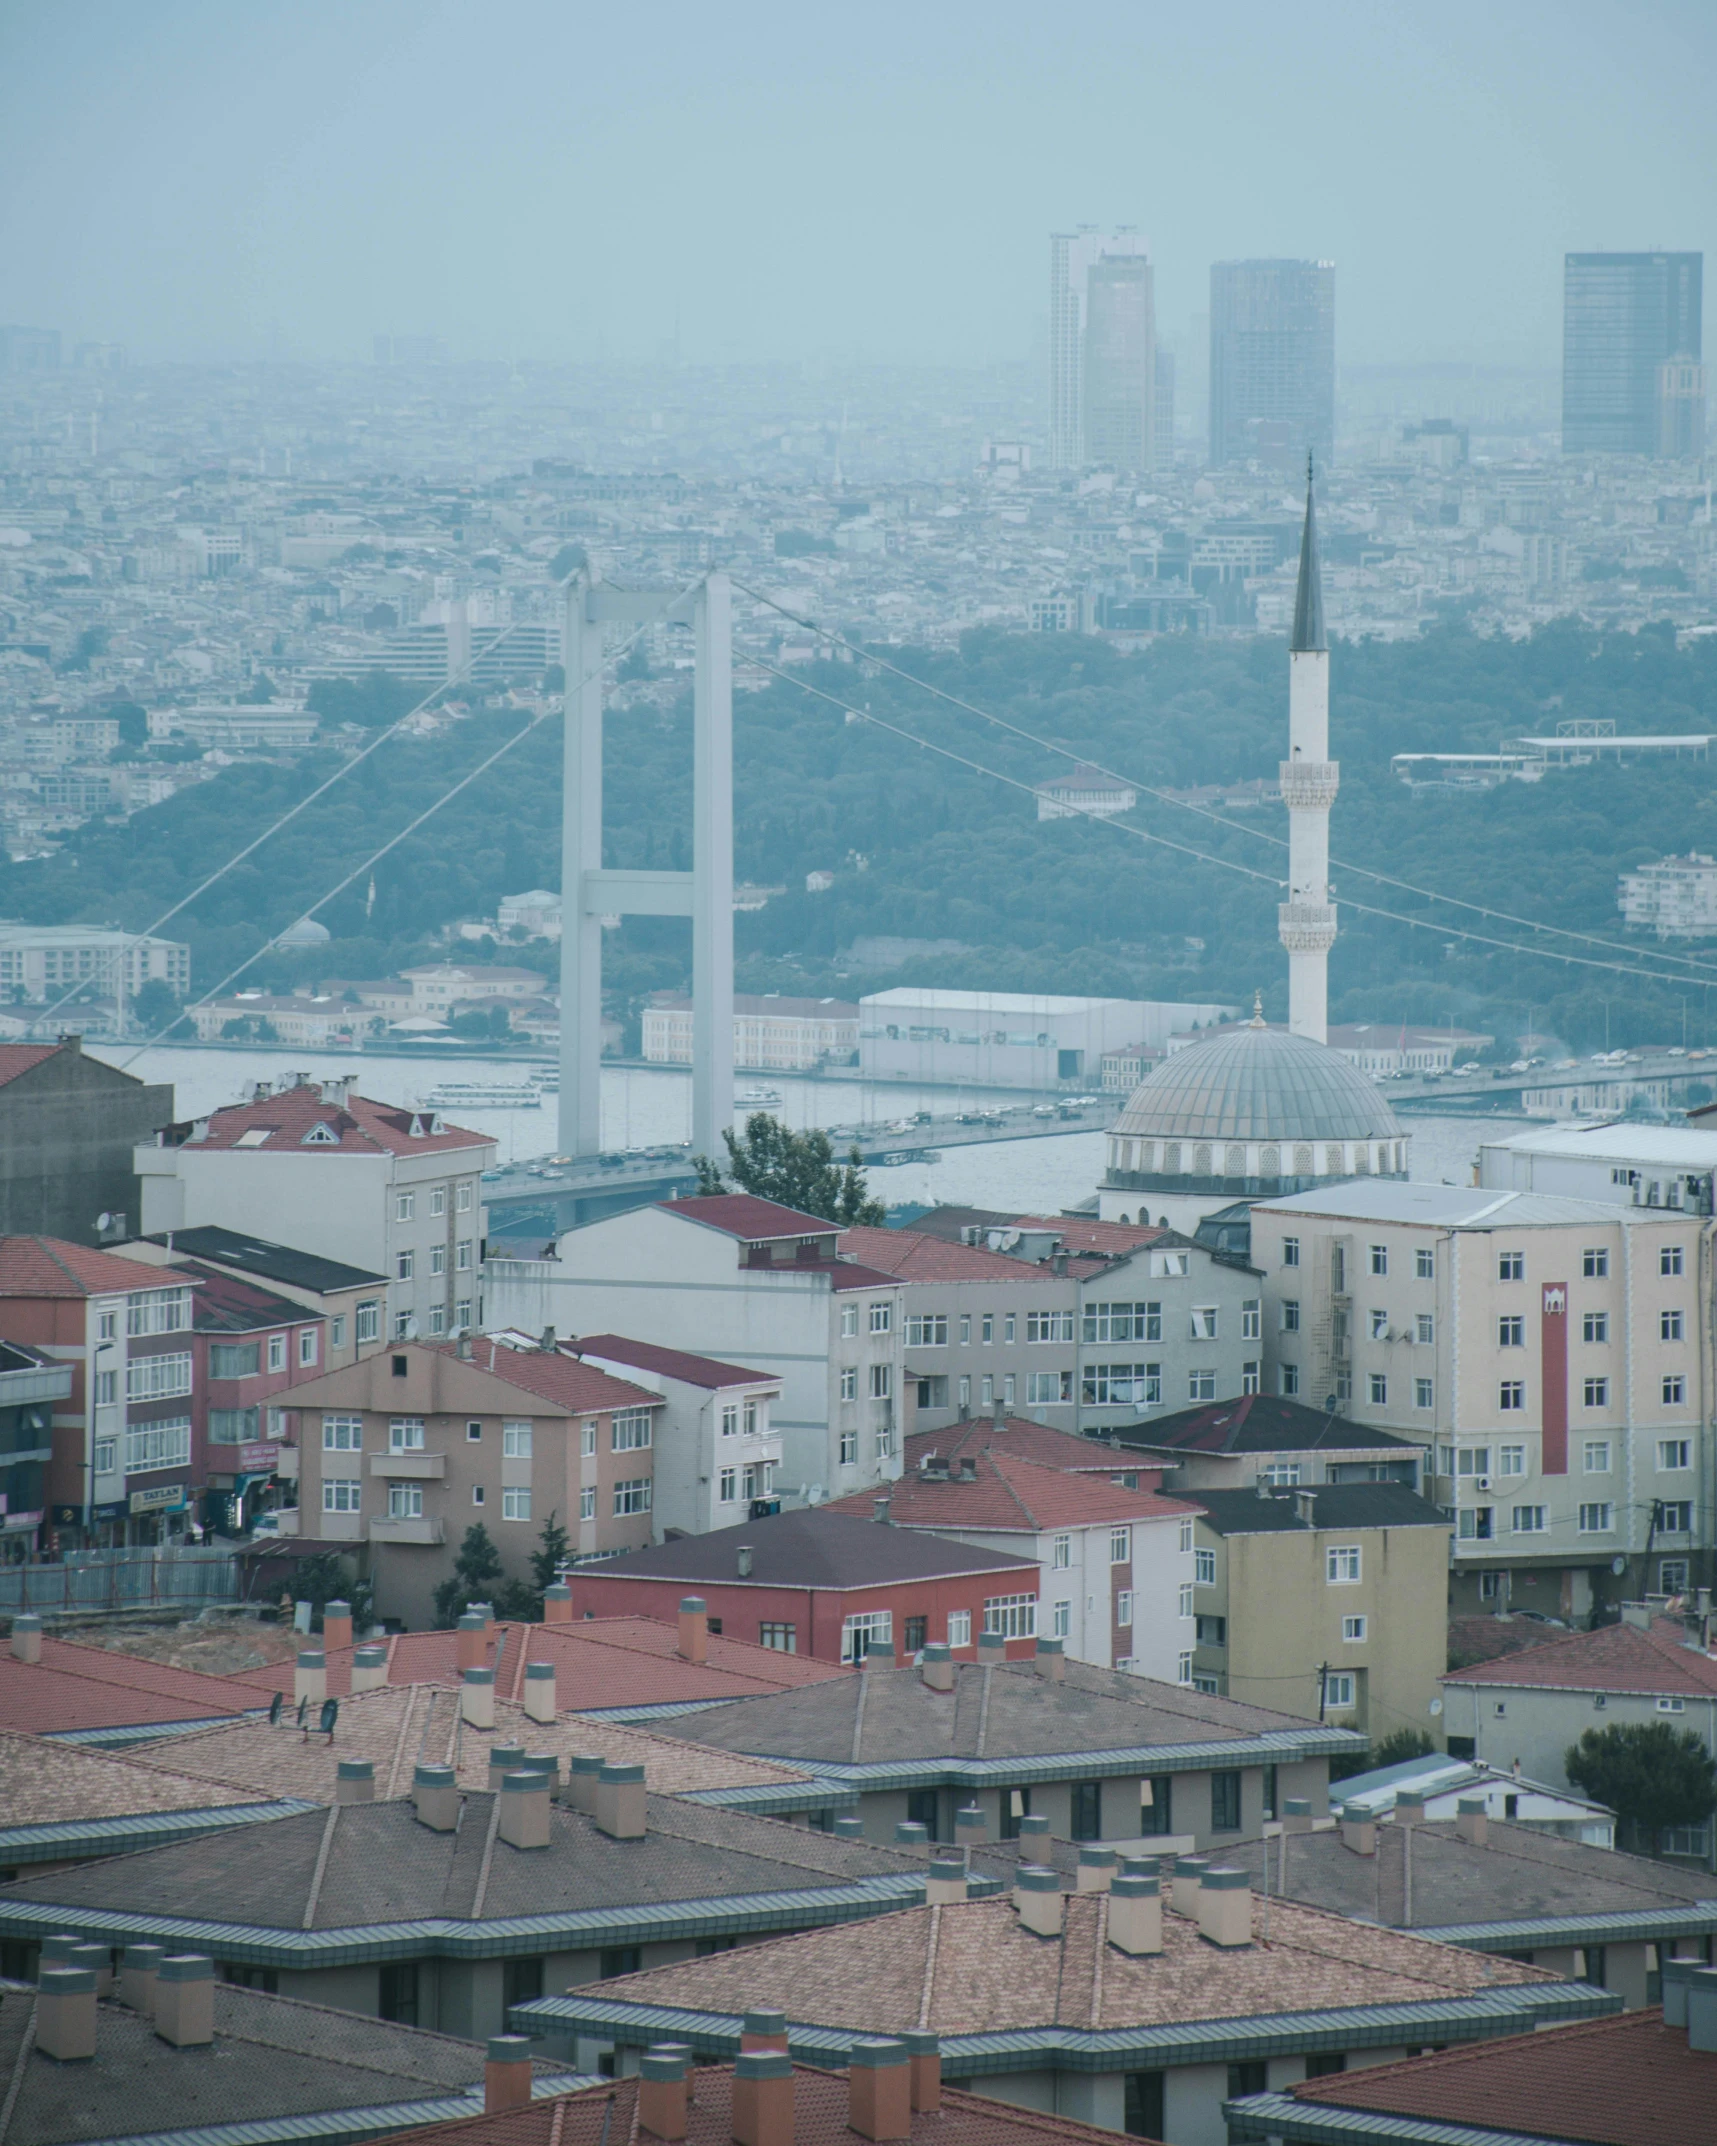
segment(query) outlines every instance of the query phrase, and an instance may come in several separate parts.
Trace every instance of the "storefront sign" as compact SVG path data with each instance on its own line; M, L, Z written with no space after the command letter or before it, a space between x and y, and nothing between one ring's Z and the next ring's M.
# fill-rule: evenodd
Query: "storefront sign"
M265 1477L273 1474L277 1466L280 1448L277 1442L263 1441L241 1445L237 1450L237 1463L240 1473Z
M0 1521L0 1530L7 1532L21 1531L38 1527L43 1519L43 1512L39 1510L31 1511L8 1511Z
M134 1515L150 1512L180 1511L187 1503L186 1485L180 1484L153 1486L133 1491L129 1495L129 1512Z
M130 1508L124 1498L98 1504L92 1508L91 1517L92 1522L109 1522L126 1518Z

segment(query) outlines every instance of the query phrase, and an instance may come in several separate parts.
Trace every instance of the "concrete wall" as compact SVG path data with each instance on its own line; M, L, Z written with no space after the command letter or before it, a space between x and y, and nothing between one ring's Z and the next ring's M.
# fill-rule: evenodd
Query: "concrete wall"
M1682 1713L1659 1713L1654 1696L1623 1693L1600 1694L1453 1682L1444 1684L1445 1710L1442 1727L1446 1736L1472 1738L1477 1758L1506 1770L1518 1759L1524 1775L1554 1787L1566 1784L1563 1755L1588 1727L1601 1731L1609 1725L1666 1723L1676 1730L1693 1730L1717 1753L1717 1698L1686 1698Z
M99 1060L83 1057L80 1038L72 1037L50 1057L0 1087L0 1235L41 1234L94 1246L100 1239L96 1218L103 1213L122 1215L133 1230L138 1226L142 1197L134 1163L133 1148L173 1119L174 1097L171 1085L146 1085Z

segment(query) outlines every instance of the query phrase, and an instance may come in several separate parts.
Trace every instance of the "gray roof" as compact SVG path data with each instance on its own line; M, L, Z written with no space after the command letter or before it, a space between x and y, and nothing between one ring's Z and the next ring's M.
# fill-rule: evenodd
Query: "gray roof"
M1193 1457L1308 1451L1342 1452L1359 1449L1384 1449L1401 1456L1414 1456L1422 1450L1414 1441L1286 1397L1256 1394L1194 1406L1110 1430L1105 1434L1139 1450L1166 1450Z
M1071 1763L1090 1776L1275 1760L1347 1748L1347 1736L1297 1752L1297 1741L1332 1734L1298 1717L1120 1672L1068 1661L1061 1681L1039 1677L1033 1664L957 1665L951 1693L932 1690L914 1667L866 1669L861 1676L735 1702L685 1717L675 1728L685 1738L730 1749L808 1762L842 1780L875 1787L942 1780L955 1785L1065 1778Z
M250 2146L299 2138L361 2139L481 2111L485 2051L481 2045L217 1982L214 1992L215 2042L207 2048L175 2049L157 2037L149 2021L112 2002L99 2007L94 2061L63 2065L33 2049L18 2071L22 2044L34 2017L34 1992L10 1987L0 2002L0 2082L19 2078L18 2100L7 2111L6 2139L30 2146L79 2146L79 2142L157 2139L217 2142L230 2126ZM562 2067L537 2064L538 2087L572 2084Z
M1312 461L1308 453L1306 504L1290 648L1293 653L1327 651L1328 643L1325 622L1316 536Z
M1339 1053L1306 1037L1248 1022L1184 1048L1160 1064L1135 1091L1111 1129L1113 1135L1164 1139L1293 1142L1403 1137L1403 1129L1377 1086ZM1282 1175L1295 1175L1291 1156L1283 1158Z
M207 1225L153 1234L145 1241L169 1247L174 1253L207 1260L276 1281L328 1294L384 1283L387 1277L361 1268L219 1226Z
M1257 1203L1254 1209L1254 1229L1259 1217L1277 1214L1332 1217L1336 1219L1424 1225L1441 1229L1490 1231L1586 1222L1628 1224L1686 1220L1681 1210L1641 1210L1612 1203L1541 1194L1374 1178L1356 1180Z
M873 1587L897 1581L1009 1570L1036 1575L1039 1569L1032 1559L888 1526L824 1508L805 1507L602 1561L597 1570L601 1578L666 1578L677 1583L739 1585L737 1551L742 1544L752 1551L749 1585L844 1589Z
M1388 1482L1343 1484L1284 1491L1280 1496L1260 1497L1254 1489L1200 1490L1188 1494L1203 1508L1206 1523L1220 1536L1296 1531L1406 1527L1436 1527L1448 1532L1452 1524L1435 1506L1404 1485ZM1309 1521L1301 1516L1300 1500L1310 1499L1313 1517Z

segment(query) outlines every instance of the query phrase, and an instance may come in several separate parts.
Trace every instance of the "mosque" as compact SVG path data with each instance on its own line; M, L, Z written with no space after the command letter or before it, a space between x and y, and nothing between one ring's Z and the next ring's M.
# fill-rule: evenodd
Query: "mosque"
M1328 821L1340 774L1328 755L1329 665L1310 467L1290 652L1289 758L1281 764L1281 791L1289 812L1289 898L1278 907L1279 937L1289 957L1289 1031L1268 1029L1258 1005L1250 1022L1222 1029L1168 1057L1134 1092L1107 1136L1107 1168L1096 1199L1102 1220L1164 1221L1190 1232L1200 1219L1237 1201L1274 1198L1357 1176L1406 1177L1409 1139L1375 1083L1327 1044L1327 959L1338 926L1328 884Z

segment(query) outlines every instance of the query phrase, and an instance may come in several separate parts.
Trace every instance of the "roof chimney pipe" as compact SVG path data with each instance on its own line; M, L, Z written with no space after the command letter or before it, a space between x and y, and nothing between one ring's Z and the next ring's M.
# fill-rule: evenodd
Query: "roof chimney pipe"
M1456 1831L1459 1838L1474 1845L1485 1846L1488 1839L1488 1814L1485 1799L1480 1797L1459 1797L1457 1804Z
M931 1689L951 1693L955 1682L955 1669L950 1648L945 1642L929 1642L923 1647L920 1665L922 1682Z
M324 1609L322 1638L324 1653L350 1647L353 1641L353 1622L351 1606L348 1602L336 1600L327 1603Z
M598 1828L613 1839L635 1839L645 1837L647 1818L645 1770L642 1764L604 1764L596 1777L595 1822Z
M152 2016L155 2002L155 1986L161 1960L165 1957L165 1948L154 1943L126 1946L123 1954L117 1986L118 2000L129 2009L144 2017Z
M739 2146L794 2146L794 2083L792 2062L784 2050L760 2049L740 2052L734 2067L732 2113L733 2136Z
M307 1650L297 1653L294 1675L294 1702L319 1705L327 1698L326 1658L322 1650Z
M548 1624L569 1623L572 1619L572 1591L565 1582L557 1582L544 1591L544 1622Z
M551 1662L538 1661L526 1663L522 1696L525 1714L531 1721L545 1725L553 1724L557 1717L555 1665Z
M569 1757L567 1778L564 1793L564 1802L568 1807L594 1817L596 1809L597 1782L605 1762L600 1756L591 1754L574 1754Z
M42 1619L38 1616L26 1613L14 1617L11 1625L10 1644L13 1658L21 1663L36 1664L41 1661L43 1630Z
M705 1599L694 1595L680 1599L678 1614L677 1652L682 1659L694 1664L706 1664L708 1643L708 1619ZM749 1551L740 1551L742 1578L749 1568Z
M648 2049L639 2060L638 2117L639 2128L669 2143L685 2140L687 2129L688 2083L689 2062L684 2046L663 2044Z
M1058 1938L1062 1933L1063 1899L1058 1872L1053 1867L1022 1864L1016 1870L1014 1897L1021 1926L1041 1937Z
M1341 1814L1341 1835L1344 1847L1362 1857L1375 1856L1377 1851L1377 1827L1374 1815L1366 1805L1350 1803L1343 1806Z
M770 2052L784 2054L788 2051L788 2030L785 2014L778 2010L764 2008L747 2011L742 2018L741 2053Z
M1107 1923L1108 1941L1120 1951L1134 1958L1162 1953L1162 1905L1159 1880L1155 1877L1122 1873L1111 1884Z
M494 1670L483 1667L471 1667L464 1670L460 1690L461 1720L475 1729L493 1730L495 1718Z
M909 2053L903 2040L892 2038L855 2042L849 2053L849 2127L874 2143L909 2139L912 2127L911 2067Z
M459 1796L454 1768L444 1765L417 1763L414 1774L413 1797L418 1822L437 1832L454 1832L458 1824Z
M885 1494L873 1497L873 1520L879 1525L889 1525L890 1496Z
M1054 1638L1039 1638L1036 1645L1036 1672L1039 1677L1055 1681L1063 1681L1065 1674L1065 1646L1062 1640Z
M503 1775L500 1786L501 1802L498 1830L499 1838L520 1851L547 1848L550 1843L550 1801L554 1779L548 1773L535 1769L510 1771Z
M967 1865L957 1854L950 1855L944 1851L930 1861L926 1883L926 1904L933 1907L963 1903L968 1897Z
M1197 1917L1201 1935L1216 1947L1227 1949L1249 1946L1252 1941L1251 1889L1245 1871L1221 1867L1206 1869L1200 1884Z
M388 1651L385 1645L362 1645L354 1651L351 1670L351 1690L354 1695L384 1687L388 1681Z
M374 1799L374 1767L372 1761L364 1759L340 1759L337 1764L335 1802L341 1804L371 1803Z
M941 2104L941 2074L939 2036L931 2032L913 2031L900 2036L909 2057L911 2108L916 2113L939 2113Z
M97 2010L96 1977L92 1969L77 1967L47 1967L40 1970L36 2008L36 2045L42 2053L62 2063L92 2059L96 2052Z
M484 2114L491 2115L529 2106L532 2096L533 2075L530 2037L517 2035L504 2035L488 2038L484 2071Z
M197 1954L164 1957L157 1972L155 1998L155 2032L165 2041L178 2048L206 2046L213 2042L213 2006L214 1972L212 1959Z

